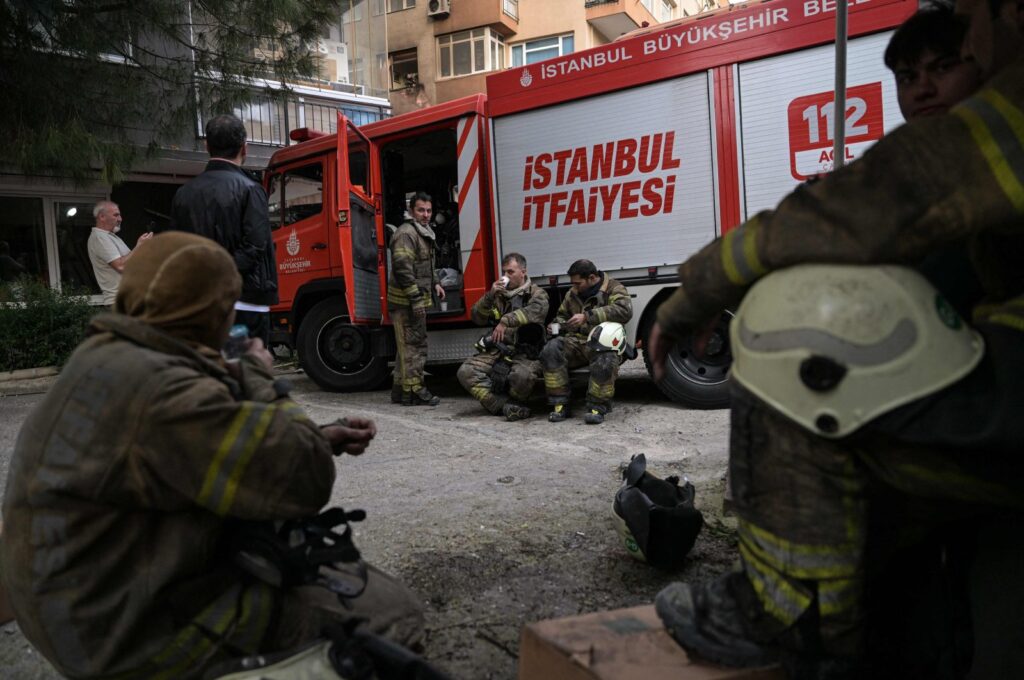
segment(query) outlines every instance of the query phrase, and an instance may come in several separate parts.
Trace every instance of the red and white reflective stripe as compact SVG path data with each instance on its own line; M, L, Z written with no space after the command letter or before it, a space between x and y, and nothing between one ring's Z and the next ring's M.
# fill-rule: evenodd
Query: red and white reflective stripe
M457 128L458 191L459 228L460 234L462 272L467 272L469 268L469 259L474 249L479 249L478 239L482 222L479 185L480 167L478 116L468 116L459 120Z

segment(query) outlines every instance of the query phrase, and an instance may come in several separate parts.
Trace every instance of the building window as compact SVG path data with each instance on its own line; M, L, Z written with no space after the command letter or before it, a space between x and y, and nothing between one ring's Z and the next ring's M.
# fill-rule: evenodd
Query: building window
M467 75L504 68L504 41L502 37L488 28L479 28L438 37L440 72L442 78Z
M50 282L44 224L43 200L39 198L10 197L0 196L0 278L3 283L12 284L25 275Z
M673 17L674 4L668 0L660 0L660 11L659 20L662 22L670 21Z
M390 58L391 90L397 90L415 86L419 83L417 53L416 49L391 53Z
M530 64L572 53L574 49L574 40L573 34L562 35L511 45L511 54L512 66L516 67Z
M415 0L388 0L388 12L394 12L414 8L416 3Z
M518 0L503 0L503 11L505 14L518 21Z
M100 289L96 281L88 251L88 240L95 222L91 212L95 203L86 201L68 202L54 202L56 232L61 285L62 290L100 295Z
M364 16L364 0L341 0L342 16L341 21L341 25L363 21Z
M650 12L652 16L655 14L654 6L655 0L640 0L641 4Z

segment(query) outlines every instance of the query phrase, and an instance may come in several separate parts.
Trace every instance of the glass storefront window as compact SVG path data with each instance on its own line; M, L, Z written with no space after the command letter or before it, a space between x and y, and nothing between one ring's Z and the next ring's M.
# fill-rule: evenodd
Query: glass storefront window
M77 292L93 294L100 294L100 289L95 278L88 252L88 241L94 222L92 214L93 202L55 202L54 206L59 268L62 288L65 292Z
M5 283L11 282L23 275L29 275L49 283L44 225L43 200L39 198L0 196L0 279Z

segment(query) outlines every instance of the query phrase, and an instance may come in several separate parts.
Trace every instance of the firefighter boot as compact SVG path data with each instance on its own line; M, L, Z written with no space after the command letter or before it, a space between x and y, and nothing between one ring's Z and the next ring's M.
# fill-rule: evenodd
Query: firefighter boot
M401 404L403 399L403 391L401 385L396 384L392 386L391 391L390 399L392 404Z
M509 401L503 405L502 411L507 421L512 422L529 418L531 414L530 408L520 403Z
M557 403L552 405L552 409L548 417L549 422L555 423L557 422L561 422L567 419L569 415L568 404L564 403Z
M765 611L747 577L741 572L733 572L708 582L694 585L678 582L671 584L658 593L655 600L656 612L674 639L688 651L715 663L736 667L754 667L770 665L780 659L779 639L786 627Z
M584 422L587 424L601 424L604 422L605 416L611 410L608 404L589 404L587 407L587 411L584 417Z
M434 395L426 388L422 387L419 391L403 393L402 398L402 405L407 406L422 405L435 406L440 403L440 398Z

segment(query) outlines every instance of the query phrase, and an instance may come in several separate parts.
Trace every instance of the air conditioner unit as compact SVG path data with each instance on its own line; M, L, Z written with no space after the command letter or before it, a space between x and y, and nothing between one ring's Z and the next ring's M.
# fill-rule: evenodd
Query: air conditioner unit
M451 0L430 0L427 4L427 17L442 18L446 17L450 14L451 8Z

